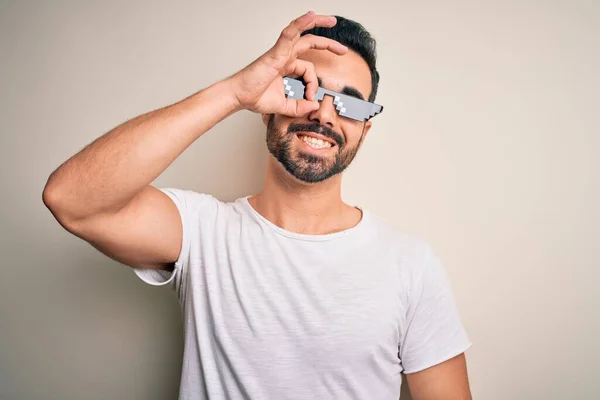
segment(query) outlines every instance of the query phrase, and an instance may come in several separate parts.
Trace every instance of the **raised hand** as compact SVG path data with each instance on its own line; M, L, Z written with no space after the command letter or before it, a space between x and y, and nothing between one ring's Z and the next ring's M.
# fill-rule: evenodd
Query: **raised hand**
M294 20L283 30L274 46L252 63L231 77L231 81L239 107L258 113L276 113L294 117L302 115L319 108L319 103L313 100L318 87L318 83L314 65L307 61L298 59L299 55L311 49L316 49L330 51L338 55L342 55L349 51L347 47L334 40L309 34L301 36L302 32L311 29L316 26L323 27L333 27L337 22L335 18L330 16L316 15L311 11ZM285 98L282 78L287 75L291 75L303 78L306 85L306 100L297 100Z

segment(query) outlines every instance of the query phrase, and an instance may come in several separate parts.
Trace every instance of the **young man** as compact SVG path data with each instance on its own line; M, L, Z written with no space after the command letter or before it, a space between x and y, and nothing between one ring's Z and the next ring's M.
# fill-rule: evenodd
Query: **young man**
M155 285L170 284L178 295L184 315L185 348L180 395L181 399L399 399L401 373L405 372L414 400L462 400L471 398L464 354L470 343L462 326L441 263L428 245L399 231L367 211L345 204L341 198L341 172L350 164L372 125L371 117L382 109L373 103L379 78L375 65L375 42L362 26L348 19L320 16L310 12L289 23L272 48L243 70L177 103L134 118L101 137L60 166L48 179L42 199L62 226L110 257L132 267L142 280ZM156 189L149 184L175 160L188 146L224 118L243 108L261 114L267 128L266 142L271 154L262 192L227 204L208 195L179 189Z

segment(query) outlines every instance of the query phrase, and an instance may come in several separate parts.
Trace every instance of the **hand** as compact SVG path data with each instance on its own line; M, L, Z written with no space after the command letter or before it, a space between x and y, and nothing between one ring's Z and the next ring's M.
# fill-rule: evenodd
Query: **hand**
M259 58L230 78L236 98L240 108L263 114L277 113L293 117L303 115L319 108L318 102L313 100L318 88L318 83L315 69L312 63L296 58L301 54L311 49L327 50L339 55L345 54L349 49L335 40L309 34L301 36L302 32L316 26L323 27L333 27L337 21L334 17L315 15L312 11L292 21L281 33L275 45ZM299 100L289 99L285 97L282 78L287 75L291 75L303 78L306 85L305 94L307 100Z

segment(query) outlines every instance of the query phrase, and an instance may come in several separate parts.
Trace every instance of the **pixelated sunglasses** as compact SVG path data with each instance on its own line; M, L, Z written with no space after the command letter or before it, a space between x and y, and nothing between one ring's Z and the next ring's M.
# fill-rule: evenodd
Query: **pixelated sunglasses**
M325 95L333 96L333 103L340 116L360 121L365 121L370 119L383 111L383 106L379 105L348 95L319 87L315 96L315 100L322 101ZM283 82L286 97L298 100L305 99L305 85L303 81L289 77L284 77Z

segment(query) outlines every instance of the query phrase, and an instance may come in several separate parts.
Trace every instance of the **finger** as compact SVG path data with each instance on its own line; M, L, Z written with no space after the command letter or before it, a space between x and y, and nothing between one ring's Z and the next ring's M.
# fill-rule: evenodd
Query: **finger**
M281 33L276 43L273 48L274 55L279 56L288 56L290 53L294 45L300 38L301 33L306 30L311 29L316 26L325 27L333 27L337 22L335 17L316 15L311 10L309 12L291 22Z
M311 49L328 50L338 55L344 54L348 51L348 47L332 39L327 38L310 34L307 34L300 39L294 47L294 52L296 56Z
M317 15L311 14L315 17L307 20L305 25L300 25L300 23L305 21L299 21L300 28L301 32L307 30L311 29L315 27L333 27L337 23L337 19L333 16L321 15ZM309 16L310 14L312 12L309 12Z
M316 73L315 66L310 62L296 59L289 70L286 74L291 74L295 76L301 76L306 84L305 93L307 100L313 101L318 88L318 79Z
M286 99L283 109L282 114L292 117L299 117L307 114L312 111L316 110L320 106L318 102L306 100L302 100Z

